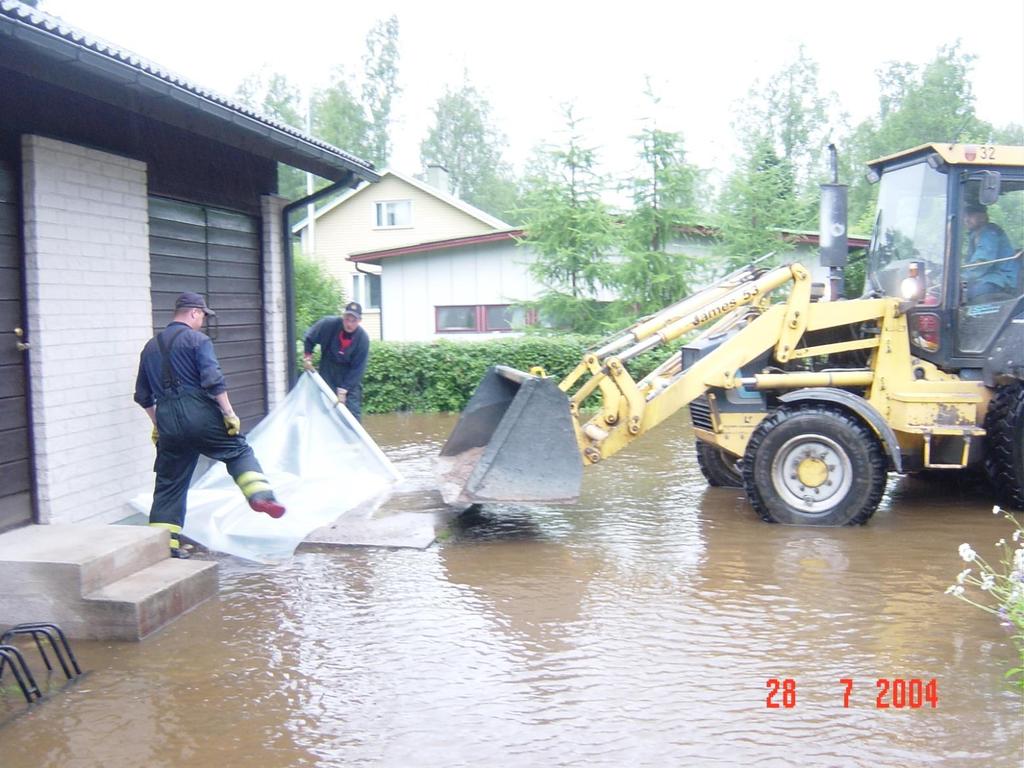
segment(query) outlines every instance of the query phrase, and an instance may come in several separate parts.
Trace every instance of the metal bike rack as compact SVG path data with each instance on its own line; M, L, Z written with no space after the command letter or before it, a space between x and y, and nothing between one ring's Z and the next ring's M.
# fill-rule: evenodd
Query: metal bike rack
M57 624L42 622L30 622L16 625L6 630L0 637L0 679L8 662L16 681L29 705L33 702L33 694L37 700L42 698L42 694L22 653L17 647L9 644L14 637L27 635L31 636L48 671L52 672L54 668L41 639L47 640L65 676L69 680L83 674L63 630Z
M13 646L0 644L0 679L6 666L9 662L14 677L28 704L33 703L33 695L37 701L42 698L42 694L20 650Z

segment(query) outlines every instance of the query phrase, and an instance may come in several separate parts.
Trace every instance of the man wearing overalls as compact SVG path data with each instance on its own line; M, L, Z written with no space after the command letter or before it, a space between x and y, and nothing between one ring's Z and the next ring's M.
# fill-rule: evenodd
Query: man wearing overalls
M149 525L165 528L170 532L171 557L186 558L189 552L181 547L179 536L185 519L187 490L200 454L224 463L253 510L279 519L286 509L278 502L251 448L240 431L240 420L234 413L226 389L226 384L210 339L200 331L207 317L216 315L199 293L185 292L176 299L174 320L145 345L141 354L134 399L149 415L153 423L152 438L157 448L155 489Z

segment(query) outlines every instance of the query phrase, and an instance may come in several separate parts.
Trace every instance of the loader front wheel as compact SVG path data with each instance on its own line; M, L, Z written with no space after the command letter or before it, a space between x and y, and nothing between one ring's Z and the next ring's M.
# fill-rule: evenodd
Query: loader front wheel
M764 521L796 525L831 526L864 524L876 510L885 486L887 475L886 456L874 432L853 414L830 406L802 403L777 409L760 423L750 438L742 464L745 491L752 506Z
M708 484L715 487L743 488L742 474L738 467L739 459L714 445L698 440L696 444L696 452L699 467Z
M1001 503L1016 509L1024 509L1024 382L1016 381L996 390L985 419L986 445L984 466L987 476Z

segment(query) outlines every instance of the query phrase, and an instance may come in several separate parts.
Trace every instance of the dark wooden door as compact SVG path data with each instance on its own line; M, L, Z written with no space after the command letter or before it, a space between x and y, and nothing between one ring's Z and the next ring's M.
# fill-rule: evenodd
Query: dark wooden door
M266 414L265 354L264 346L261 261L259 220L252 216L165 198L151 197L149 203L151 275L154 332L164 328L172 318L175 298L183 291L194 291L206 295L208 304L218 313L211 321L209 332L227 381L231 403L248 431Z
M31 469L27 391L26 386L26 352L18 348L29 340L24 332L23 264L20 232L20 200L16 158L16 142L5 142L0 135L0 531L31 523L33 518L31 494Z

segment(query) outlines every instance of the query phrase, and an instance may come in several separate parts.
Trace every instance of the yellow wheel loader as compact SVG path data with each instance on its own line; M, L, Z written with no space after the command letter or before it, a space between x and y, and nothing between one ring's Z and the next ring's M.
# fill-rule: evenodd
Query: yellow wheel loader
M820 270L829 270L818 283L801 263L763 269L755 262L621 332L588 353L561 383L534 369L527 373L497 365L482 380L441 452L442 493L449 503L574 501L579 495L585 466L605 460L688 405L701 468L710 484L742 486L753 508L767 522L829 526L866 523L880 502L888 473L977 468L986 472L998 501L1024 508L1024 206L1024 147L929 144L873 161L868 176L879 184L877 212L867 258L864 296L854 300L840 300L847 253L845 187L823 184ZM677 339L684 345L640 381L629 373L630 360Z

